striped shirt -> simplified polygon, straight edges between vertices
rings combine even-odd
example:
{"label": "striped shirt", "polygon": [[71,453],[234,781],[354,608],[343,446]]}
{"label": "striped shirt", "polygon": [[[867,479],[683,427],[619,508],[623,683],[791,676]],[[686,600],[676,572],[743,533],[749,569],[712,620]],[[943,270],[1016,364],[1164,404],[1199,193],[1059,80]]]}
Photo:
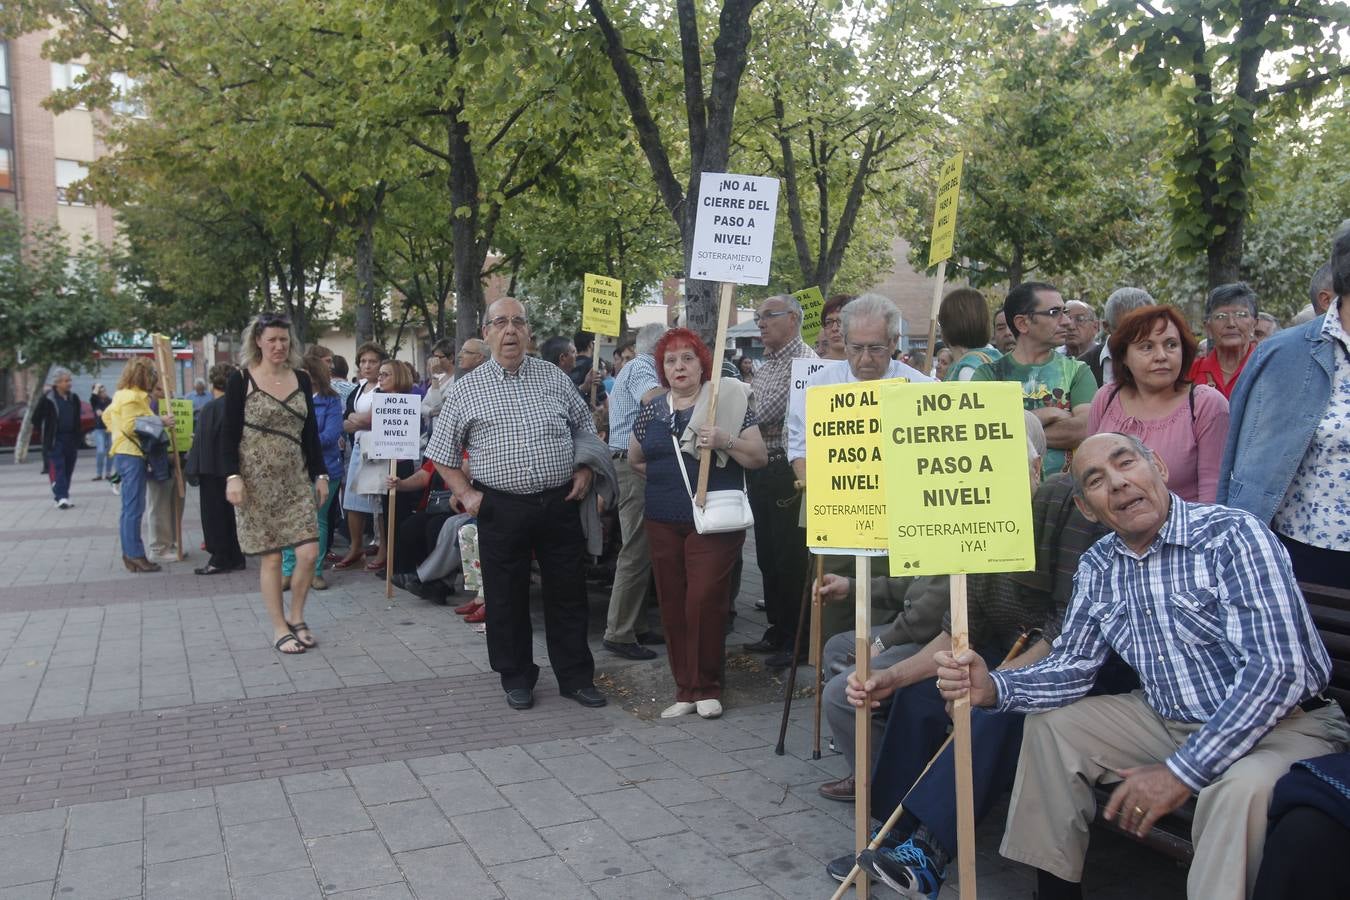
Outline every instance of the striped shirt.
{"label": "striped shirt", "polygon": [[752,379],[753,405],[756,411],[761,434],[770,453],[784,451],[784,429],[791,384],[792,359],[801,358],[817,359],[817,354],[803,342],[800,336],[795,336],[784,347],[776,351],[765,349],[761,363],[755,370]]}
{"label": "striped shirt", "polygon": [[428,459],[454,469],[462,466],[462,450],[468,449],[474,480],[495,490],[519,494],[533,494],[559,487],[570,481],[575,465],[573,434],[584,431],[595,434],[592,416],[568,376],[555,366],[533,357],[525,357],[515,373],[506,372],[496,360],[489,360],[452,384],[425,452]]}
{"label": "striped shirt", "polygon": [[1249,513],[1220,506],[1190,504],[1172,494],[1169,518],[1146,552],[1138,556],[1113,533],[1096,542],[1082,558],[1062,632],[1048,657],[1026,668],[992,673],[999,711],[1040,711],[1063,706],[1085,695],[1112,648],[1138,673],[1148,705],[1165,720],[1204,724],[1165,762],[1172,773],[1195,792],[1206,786],[1251,749],[1294,706],[1320,692],[1328,683],[1330,662],[1294,578],[1287,553],[1269,529]]}
{"label": "striped shirt", "polygon": [[609,399],[609,431],[608,444],[612,451],[627,451],[629,439],[641,409],[642,397],[651,390],[660,386],[654,358],[647,354],[640,354],[625,364],[616,378]]}

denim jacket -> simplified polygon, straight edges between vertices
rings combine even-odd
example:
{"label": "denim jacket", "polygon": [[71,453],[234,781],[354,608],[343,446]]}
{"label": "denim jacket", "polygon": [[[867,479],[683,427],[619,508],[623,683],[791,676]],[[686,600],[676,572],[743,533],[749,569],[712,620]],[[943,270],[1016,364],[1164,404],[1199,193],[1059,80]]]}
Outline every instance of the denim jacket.
{"label": "denim jacket", "polygon": [[1302,325],[1282,331],[1259,344],[1247,363],[1230,398],[1230,427],[1222,460],[1216,502],[1249,511],[1268,525],[1284,498],[1329,403],[1335,360],[1333,343],[1322,334],[1323,316]]}

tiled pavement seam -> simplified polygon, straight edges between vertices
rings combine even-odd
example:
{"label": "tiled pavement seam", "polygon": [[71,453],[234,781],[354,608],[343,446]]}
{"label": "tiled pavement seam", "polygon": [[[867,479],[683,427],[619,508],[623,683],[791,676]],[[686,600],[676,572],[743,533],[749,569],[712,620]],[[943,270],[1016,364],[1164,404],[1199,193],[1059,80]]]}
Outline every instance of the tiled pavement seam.
{"label": "tiled pavement seam", "polygon": [[161,712],[122,713],[0,726],[0,812],[33,810],[356,765],[434,755],[448,751],[519,745],[561,737],[597,734],[610,726],[602,715],[578,707],[541,687],[539,706],[527,712],[504,716],[498,676],[488,673],[194,705]]}
{"label": "tiled pavement seam", "polygon": [[[333,896],[451,898],[494,897],[820,897],[830,889],[820,864],[849,841],[847,806],[813,798],[813,783],[837,772],[837,763],[777,757],[751,733],[726,722],[654,727],[619,721],[623,727],[599,735],[324,771],[20,814],[0,815],[0,896],[277,898]],[[759,765],[776,761],[775,776],[794,786],[764,791]],[[740,751],[714,747],[755,744]]]}

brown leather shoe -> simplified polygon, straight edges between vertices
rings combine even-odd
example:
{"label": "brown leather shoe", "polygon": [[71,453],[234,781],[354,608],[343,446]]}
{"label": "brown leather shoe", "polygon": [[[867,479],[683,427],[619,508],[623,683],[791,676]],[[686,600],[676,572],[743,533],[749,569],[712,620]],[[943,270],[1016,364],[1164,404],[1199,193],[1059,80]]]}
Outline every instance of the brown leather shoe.
{"label": "brown leather shoe", "polygon": [[835,801],[850,802],[855,799],[855,779],[852,775],[838,780],[826,783],[818,786],[818,792],[821,796]]}

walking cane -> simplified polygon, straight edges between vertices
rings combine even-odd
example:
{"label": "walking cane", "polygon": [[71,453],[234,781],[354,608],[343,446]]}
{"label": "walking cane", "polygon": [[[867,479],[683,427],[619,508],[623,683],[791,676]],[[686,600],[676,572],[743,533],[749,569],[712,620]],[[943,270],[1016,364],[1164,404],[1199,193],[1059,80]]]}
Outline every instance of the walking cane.
{"label": "walking cane", "polygon": [[821,728],[823,679],[823,643],[822,602],[820,596],[820,586],[823,579],[824,556],[817,556],[814,584],[811,594],[810,661],[815,670],[815,692],[813,718],[813,745],[812,760],[821,760]]}
{"label": "walking cane", "polygon": [[[899,821],[904,810],[902,801],[867,846],[866,850],[875,850]],[[1005,664],[1022,653],[1029,641],[1031,633],[1024,630],[1012,646],[1001,664]],[[829,900],[839,900],[860,874],[861,870],[856,861],[848,875]],[[930,759],[914,782],[916,785],[925,776],[940,756],[953,741],[954,735],[949,735]]]}
{"label": "walking cane", "polygon": [[788,725],[801,645],[807,612],[812,590],[810,571],[811,553],[807,550],[806,582],[804,586],[801,605],[799,610],[798,625],[793,643],[790,667],[785,689],[784,705],[777,744],[774,753],[780,756],[785,755],[785,738]]}

